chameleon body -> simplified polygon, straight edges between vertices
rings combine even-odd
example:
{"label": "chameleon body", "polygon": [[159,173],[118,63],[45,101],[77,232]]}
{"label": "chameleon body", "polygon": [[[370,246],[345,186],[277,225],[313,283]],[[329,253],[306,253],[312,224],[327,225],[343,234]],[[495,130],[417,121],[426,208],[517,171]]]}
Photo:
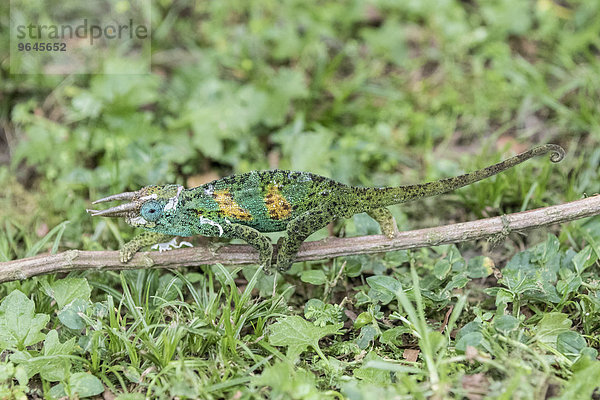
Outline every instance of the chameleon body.
{"label": "chameleon body", "polygon": [[121,193],[98,200],[94,203],[117,200],[128,200],[128,203],[100,211],[88,210],[93,216],[111,216],[124,217],[127,223],[135,227],[141,227],[146,230],[121,248],[121,262],[128,262],[141,247],[164,241],[175,236],[201,235],[205,236],[243,239],[258,250],[260,262],[268,274],[272,261],[273,247],[269,239],[261,233],[287,231],[278,243],[277,270],[286,271],[293,263],[301,243],[312,233],[324,227],[337,217],[348,218],[357,213],[366,212],[379,223],[383,233],[391,239],[397,232],[397,226],[387,206],[448,192],[494,175],[533,157],[552,152],[551,160],[558,163],[564,156],[564,151],[560,146],[549,144],[537,147],[501,162],[471,173],[426,183],[395,187],[369,188],[350,186],[313,173],[278,170],[256,171],[226,177],[194,188],[186,189],[179,185],[147,186],[135,192]]}

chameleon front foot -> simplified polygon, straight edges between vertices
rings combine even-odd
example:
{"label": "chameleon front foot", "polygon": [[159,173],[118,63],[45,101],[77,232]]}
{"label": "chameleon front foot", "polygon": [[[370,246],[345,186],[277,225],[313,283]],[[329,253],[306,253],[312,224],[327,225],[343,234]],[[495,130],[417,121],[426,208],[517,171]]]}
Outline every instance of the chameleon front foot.
{"label": "chameleon front foot", "polygon": [[259,262],[263,267],[264,272],[267,276],[272,274],[270,269],[272,261],[273,246],[269,238],[254,228],[239,224],[232,224],[228,226],[229,234],[232,237],[239,238],[245,241],[256,249],[259,254]]}
{"label": "chameleon front foot", "polygon": [[171,235],[167,235],[148,231],[144,231],[125,244],[120,250],[120,260],[122,263],[126,263],[132,259],[136,252],[145,246],[163,242],[172,237]]}

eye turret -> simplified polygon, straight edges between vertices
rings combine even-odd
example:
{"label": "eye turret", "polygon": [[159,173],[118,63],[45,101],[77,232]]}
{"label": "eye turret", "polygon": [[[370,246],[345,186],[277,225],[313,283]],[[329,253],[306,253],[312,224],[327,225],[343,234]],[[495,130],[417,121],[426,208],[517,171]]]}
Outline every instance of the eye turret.
{"label": "eye turret", "polygon": [[160,202],[151,200],[144,203],[141,208],[140,213],[145,220],[154,222],[158,220],[161,216],[163,212],[163,207]]}

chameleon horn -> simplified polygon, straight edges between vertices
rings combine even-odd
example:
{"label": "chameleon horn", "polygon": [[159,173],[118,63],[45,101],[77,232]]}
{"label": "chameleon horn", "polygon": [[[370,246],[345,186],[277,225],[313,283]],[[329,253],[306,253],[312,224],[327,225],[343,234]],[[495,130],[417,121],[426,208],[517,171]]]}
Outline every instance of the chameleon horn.
{"label": "chameleon horn", "polygon": [[122,193],[116,194],[102,198],[93,202],[92,204],[96,204],[98,203],[111,201],[118,200],[129,200],[133,199],[136,194],[136,192],[124,192]]}
{"label": "chameleon horn", "polygon": [[137,210],[138,206],[134,203],[127,203],[118,206],[103,210],[97,210],[87,209],[86,211],[93,216],[116,217],[121,216],[125,214],[129,211]]}

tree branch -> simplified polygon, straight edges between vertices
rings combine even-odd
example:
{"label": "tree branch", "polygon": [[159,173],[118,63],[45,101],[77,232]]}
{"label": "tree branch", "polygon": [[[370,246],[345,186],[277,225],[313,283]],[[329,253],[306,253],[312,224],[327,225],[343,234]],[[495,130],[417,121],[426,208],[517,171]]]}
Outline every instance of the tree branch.
{"label": "tree branch", "polygon": [[[376,253],[454,243],[483,238],[498,234],[504,235],[512,231],[518,231],[571,221],[600,214],[600,194],[595,196],[555,206],[474,221],[431,228],[402,232],[392,239],[379,235],[345,238],[328,238],[320,241],[306,242],[301,246],[297,261],[316,260],[341,256]],[[138,252],[133,259],[126,264],[120,263],[118,251],[87,251],[71,250],[52,255],[44,255],[23,259],[0,263],[0,282],[25,279],[34,276],[52,273],[85,270],[118,270],[148,268],[176,268],[218,263],[234,265],[258,263],[258,253],[249,245],[226,245],[214,251],[203,247],[175,250],[164,253],[150,252]]]}

